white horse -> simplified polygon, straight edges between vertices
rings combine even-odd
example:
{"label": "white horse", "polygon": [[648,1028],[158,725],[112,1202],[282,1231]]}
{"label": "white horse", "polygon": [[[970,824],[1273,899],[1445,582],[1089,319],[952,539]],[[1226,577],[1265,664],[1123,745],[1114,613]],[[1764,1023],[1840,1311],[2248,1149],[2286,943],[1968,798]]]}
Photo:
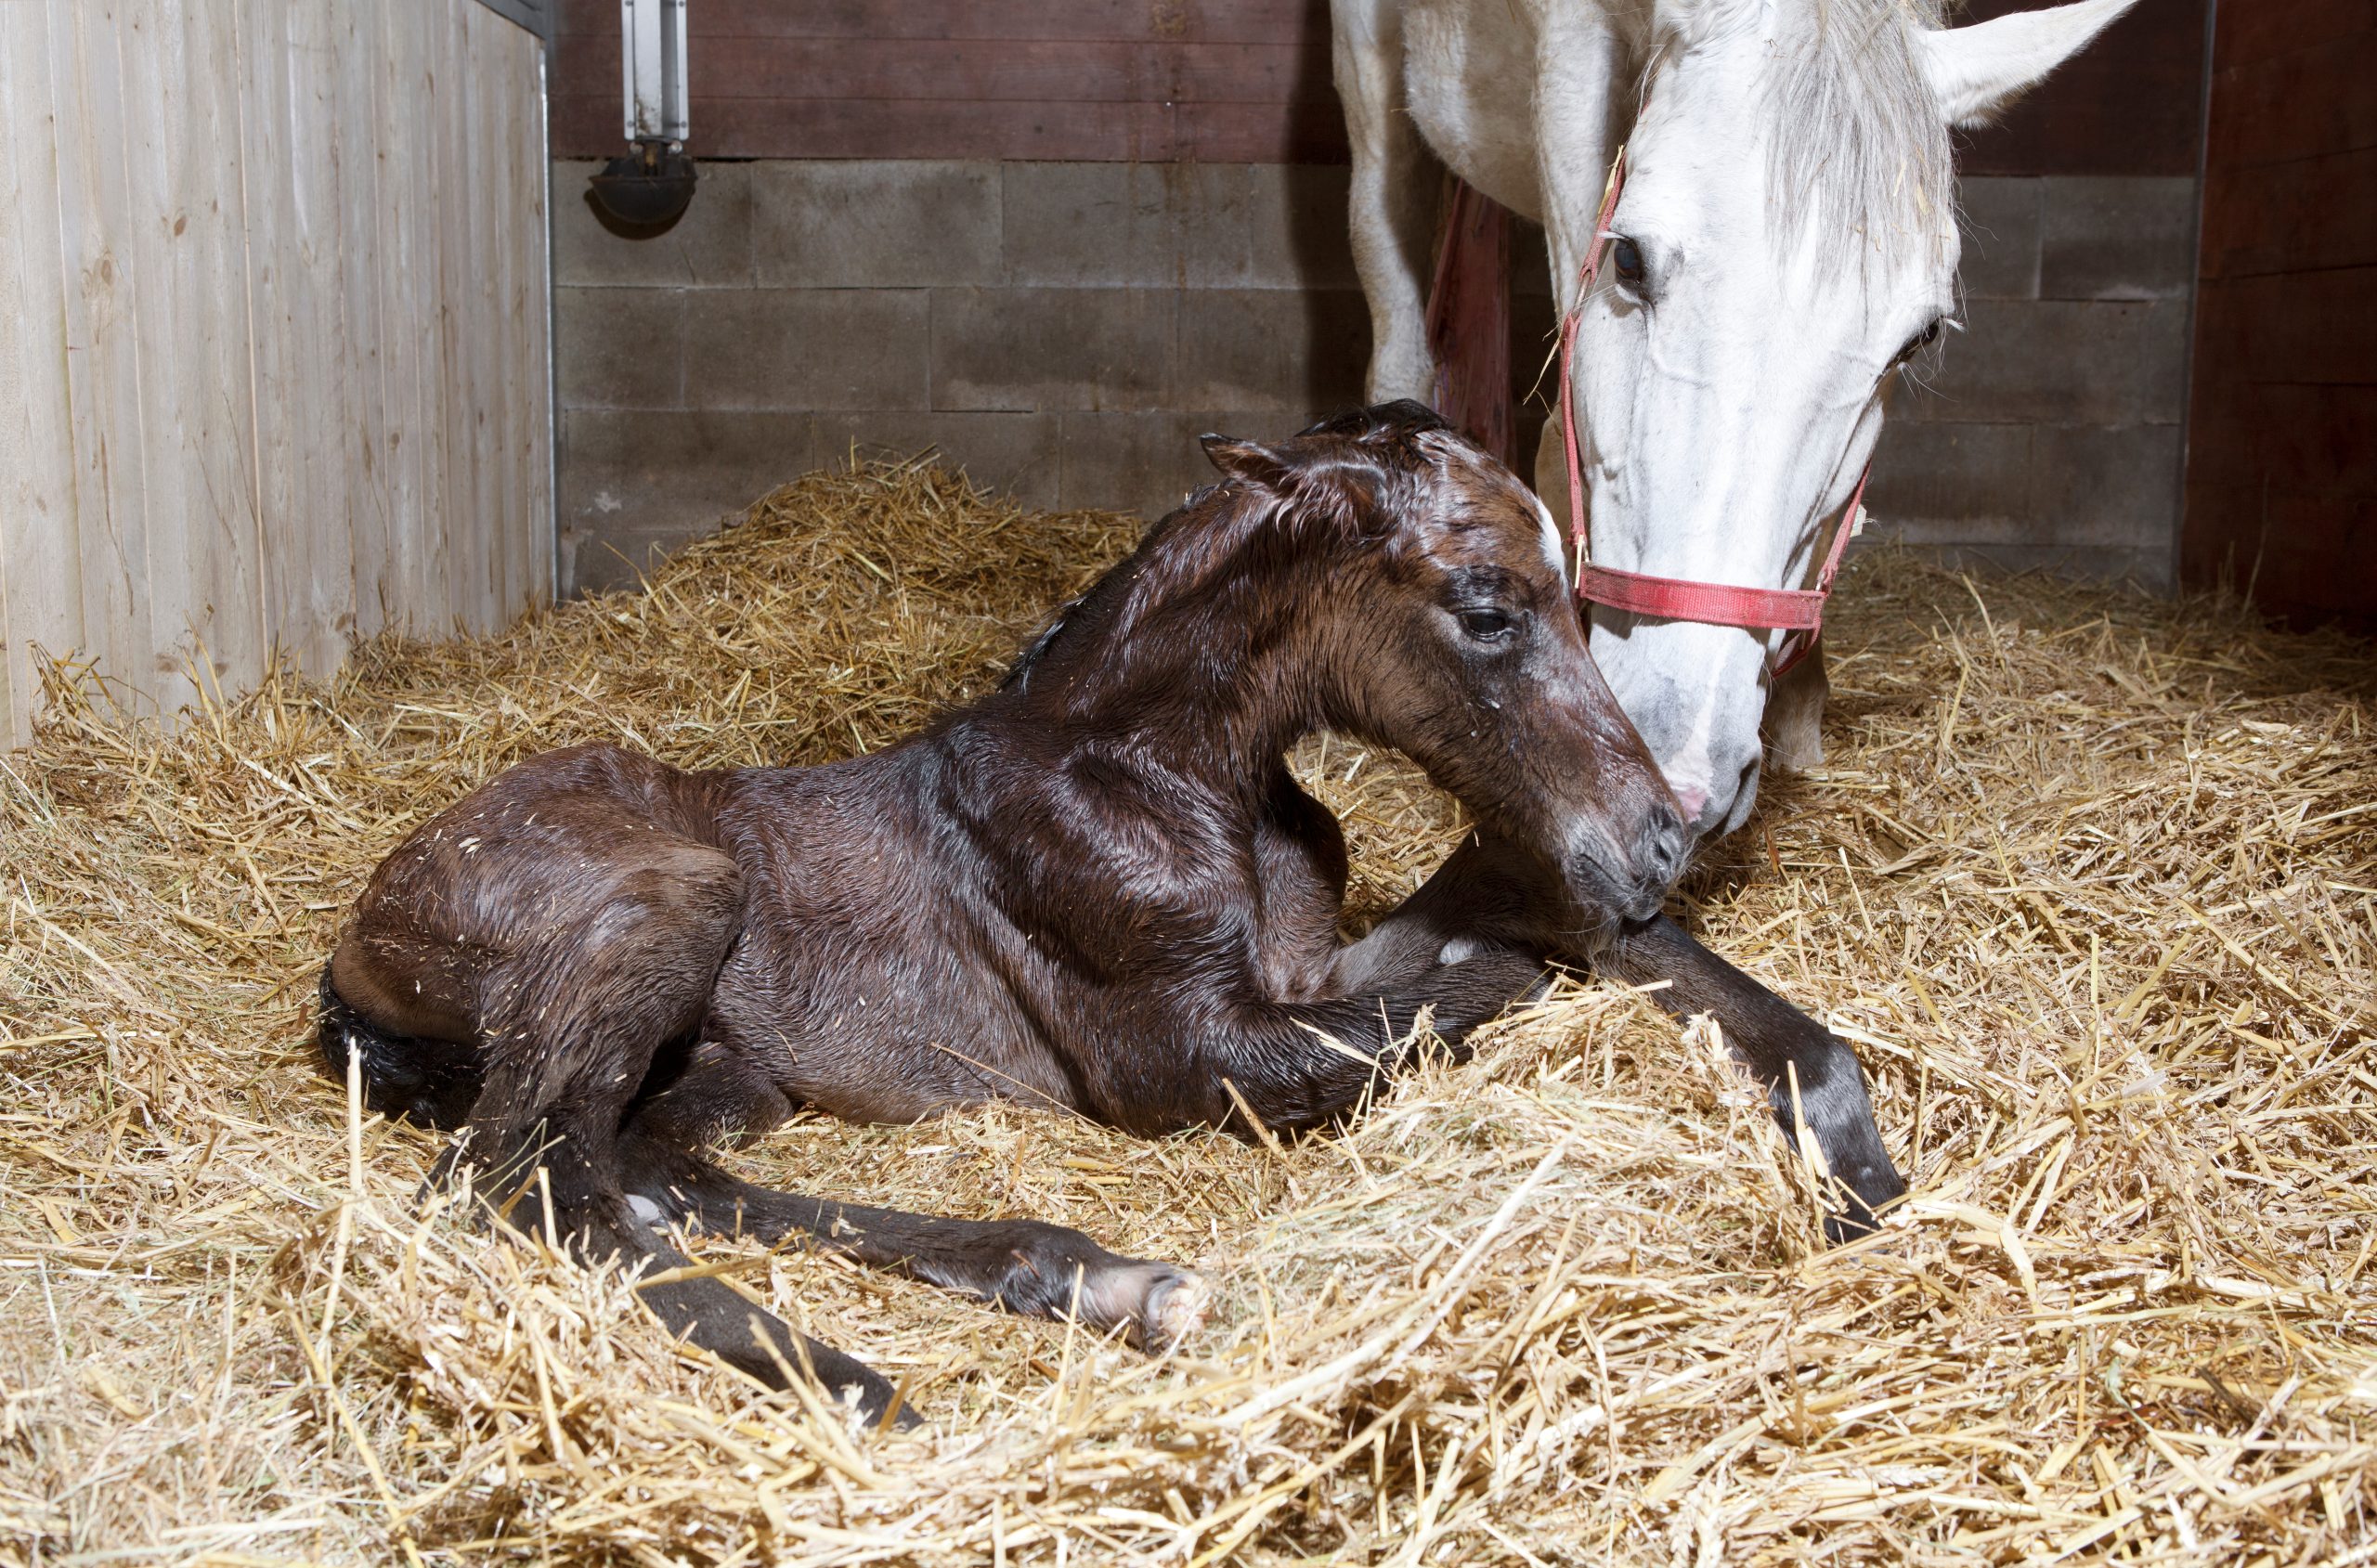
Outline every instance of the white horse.
{"label": "white horse", "polygon": [[[1624,571],[1768,589],[1805,587],[1879,434],[1882,395],[1899,369],[1953,322],[1957,257],[1949,127],[1981,122],[2085,45],[2133,0],[2087,0],[1952,30],[1941,26],[1942,0],[1333,0],[1335,78],[1352,136],[1352,245],[1374,325],[1370,398],[1430,397],[1434,379],[1423,318],[1438,183],[1423,166],[1422,143],[1466,182],[1547,228],[1555,299],[1564,314],[1579,310],[1574,398],[1594,563]],[[1738,826],[1755,799],[1763,717],[1784,764],[1813,762],[1825,685],[1820,659],[1808,659],[1777,686],[1769,670],[1779,634],[1595,608],[1591,650],[1702,834]],[[1581,302],[1578,279],[1619,144],[1629,165],[1599,282]],[[1563,513],[1568,495],[1555,420],[1538,456],[1538,491]]]}

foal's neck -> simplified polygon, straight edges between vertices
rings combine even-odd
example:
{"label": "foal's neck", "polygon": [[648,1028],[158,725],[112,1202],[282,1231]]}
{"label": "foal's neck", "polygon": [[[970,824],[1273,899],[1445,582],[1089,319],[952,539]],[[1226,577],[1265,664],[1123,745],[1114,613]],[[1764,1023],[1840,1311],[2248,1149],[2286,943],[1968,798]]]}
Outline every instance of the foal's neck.
{"label": "foal's neck", "polygon": [[1176,514],[1080,600],[1008,684],[1016,720],[1059,730],[1073,740],[1233,795],[1253,795],[1267,787],[1280,756],[1321,723],[1330,708],[1321,628],[1329,612],[1318,600],[1326,576],[1316,554],[1292,549],[1276,553],[1246,548],[1255,524],[1227,512],[1226,496],[1207,496]]}

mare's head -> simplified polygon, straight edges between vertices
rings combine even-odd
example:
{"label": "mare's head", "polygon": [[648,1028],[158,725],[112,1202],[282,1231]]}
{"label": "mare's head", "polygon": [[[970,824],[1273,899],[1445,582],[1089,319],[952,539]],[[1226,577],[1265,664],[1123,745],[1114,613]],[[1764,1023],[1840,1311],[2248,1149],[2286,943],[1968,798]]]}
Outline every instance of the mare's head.
{"label": "mare's head", "polygon": [[1231,554],[1277,616],[1267,635],[1281,684],[1300,688],[1305,724],[1322,723],[1405,752],[1483,822],[1557,870],[1579,928],[1598,927],[1613,913],[1637,917],[1653,913],[1682,867],[1690,838],[1656,766],[1595,667],[1573,605],[1557,532],[1544,508],[1511,472],[1419,405],[1401,402],[1338,417],[1274,446],[1207,436],[1204,447],[1225,479],[1214,499],[1245,543]]}
{"label": "mare's head", "polygon": [[[1644,40],[1642,110],[1628,140],[1629,171],[1595,295],[1584,305],[1575,364],[1593,558],[1608,567],[1676,578],[1776,589],[1806,587],[1876,442],[1885,390],[1955,323],[1957,241],[1949,128],[1979,121],[2044,76],[2119,15],[2131,0],[2089,0],[1948,31],[1940,27],[1942,0],[1654,0]],[[1755,795],[1771,656],[1782,635],[1594,608],[1591,649],[1701,833],[1727,832],[1746,818]],[[1590,230],[1590,213],[1551,214],[1573,237]]]}

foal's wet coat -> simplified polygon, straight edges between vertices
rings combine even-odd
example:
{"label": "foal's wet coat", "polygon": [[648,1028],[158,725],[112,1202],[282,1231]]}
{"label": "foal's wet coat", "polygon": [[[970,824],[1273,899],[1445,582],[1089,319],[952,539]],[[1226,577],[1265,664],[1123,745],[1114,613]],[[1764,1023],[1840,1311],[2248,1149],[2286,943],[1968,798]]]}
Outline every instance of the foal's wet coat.
{"label": "foal's wet coat", "polygon": [[[1207,439],[1223,480],[1166,519],[1032,647],[998,691],[887,751],[826,767],[688,773],[613,745],[559,751],[513,768],[418,829],[375,872],[324,976],[323,1065],[339,1077],[356,1054],[370,1108],[460,1133],[449,1156],[498,1204],[540,1173],[558,1229],[584,1256],[675,1267],[669,1222],[812,1242],[1030,1314],[1064,1315],[1161,1346],[1194,1318],[1196,1284],[1171,1265],[1116,1257],[1075,1231],[1033,1221],[951,1221],[764,1190],[725,1173],[710,1152],[812,1106],[850,1119],[903,1121],[1000,1096],[1058,1107],[1150,1135],[1199,1124],[1293,1131],[1344,1115],[1409,1055],[1420,1017],[1453,1045],[1538,983],[1546,953],[1611,953],[1627,973],[1656,968],[1676,1004],[1719,1010],[1738,1050],[1785,1095],[1793,1071],[1819,1142],[1863,1204],[1899,1191],[1846,1047],[1712,958],[1656,913],[1685,853],[1685,830],[1651,760],[1593,668],[1539,507],[1512,476],[1414,405],[1394,405],[1330,421],[1276,447]],[[1324,725],[1405,751],[1477,815],[1480,837],[1360,943],[1340,941],[1345,853],[1336,820],[1292,782],[1282,754]],[[802,1362],[879,1414],[892,1393],[878,1376],[701,1277],[648,1284],[643,1297],[670,1327],[771,1383]]]}

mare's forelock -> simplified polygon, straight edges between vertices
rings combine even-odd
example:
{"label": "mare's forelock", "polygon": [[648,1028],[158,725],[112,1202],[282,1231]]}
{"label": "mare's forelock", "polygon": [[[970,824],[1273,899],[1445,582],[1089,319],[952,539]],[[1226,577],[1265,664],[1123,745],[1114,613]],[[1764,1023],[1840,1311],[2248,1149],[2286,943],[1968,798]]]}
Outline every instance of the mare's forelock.
{"label": "mare's forelock", "polygon": [[1661,64],[1702,47],[1772,32],[1763,90],[1743,107],[1767,121],[1769,196],[1799,236],[1837,257],[1863,240],[1892,250],[1935,242],[1953,226],[1955,186],[1949,129],[1919,55],[1919,33],[1945,25],[1945,0],[1786,0],[1778,6],[1757,0],[1662,0],[1656,11],[1656,45],[1648,55],[1643,90],[1653,93]]}

